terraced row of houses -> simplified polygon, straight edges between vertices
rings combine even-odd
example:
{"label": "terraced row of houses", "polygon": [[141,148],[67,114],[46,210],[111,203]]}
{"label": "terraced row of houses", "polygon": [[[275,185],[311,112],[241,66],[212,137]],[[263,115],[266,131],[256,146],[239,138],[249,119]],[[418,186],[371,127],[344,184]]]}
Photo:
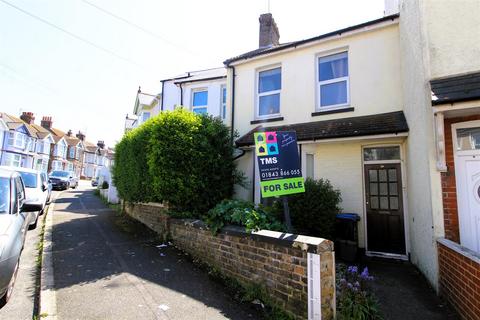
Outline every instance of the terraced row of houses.
{"label": "terraced row of houses", "polygon": [[161,94],[148,94],[138,91],[134,109],[135,118],[127,116],[125,127],[127,132],[158,113],[182,106],[196,113],[206,113],[221,117],[227,125],[241,136],[234,142],[240,153],[236,158],[238,167],[251,182],[250,187],[236,189],[236,197],[259,203],[263,201],[260,191],[253,132],[296,130],[303,176],[317,179],[326,178],[341,191],[343,212],[359,213],[358,246],[366,255],[408,260],[417,266],[437,291],[447,297],[464,318],[477,319],[480,311],[480,137],[480,32],[479,24],[480,6],[479,1],[387,0],[384,17],[302,40],[280,44],[279,29],[271,14],[260,15],[259,47],[226,60],[222,68],[191,72],[161,81]]}
{"label": "terraced row of houses", "polygon": [[53,126],[52,117],[44,116],[39,125],[35,123],[35,118],[33,112],[24,112],[18,118],[0,111],[0,165],[30,168],[46,172],[57,170],[65,170],[73,172],[79,177],[90,179],[96,176],[103,167],[109,167],[113,162],[114,151],[106,147],[104,141],[99,141],[95,144],[85,140],[85,134],[79,131],[75,136],[72,131],[65,132]]}

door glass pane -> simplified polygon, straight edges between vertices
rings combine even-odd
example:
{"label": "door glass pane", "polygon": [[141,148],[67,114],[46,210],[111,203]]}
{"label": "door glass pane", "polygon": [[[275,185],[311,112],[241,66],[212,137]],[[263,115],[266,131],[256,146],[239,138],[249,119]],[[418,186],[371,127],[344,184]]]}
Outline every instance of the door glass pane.
{"label": "door glass pane", "polygon": [[306,154],[306,177],[309,178],[314,178],[314,155],[312,154]]}
{"label": "door glass pane", "polygon": [[390,197],[390,209],[394,210],[398,210],[398,197]]}
{"label": "door glass pane", "polygon": [[380,195],[388,195],[388,184],[386,183],[380,183],[379,186]]}
{"label": "door glass pane", "polygon": [[382,169],[378,171],[379,175],[379,181],[384,182],[388,181],[387,180],[387,171],[384,169]]}
{"label": "door glass pane", "polygon": [[378,181],[377,176],[377,170],[369,170],[369,180],[373,182],[374,182]]}
{"label": "door glass pane", "polygon": [[370,183],[370,194],[373,195],[378,195],[378,184],[376,183]]}
{"label": "door glass pane", "polygon": [[389,183],[389,189],[390,195],[396,195],[394,196],[398,195],[397,184],[398,183]]}
{"label": "door glass pane", "polygon": [[395,169],[389,169],[388,172],[389,180],[390,182],[394,182],[397,181],[397,170]]}
{"label": "door glass pane", "polygon": [[371,209],[378,209],[379,207],[379,201],[378,197],[372,196],[374,197],[371,197],[370,205]]}
{"label": "door glass pane", "polygon": [[364,151],[364,160],[367,161],[390,160],[400,160],[400,151],[399,147],[376,147],[374,148],[365,148]]}
{"label": "door glass pane", "polygon": [[467,128],[457,129],[457,150],[459,151],[472,150],[480,150],[480,127],[475,127],[477,128]]}
{"label": "door glass pane", "polygon": [[388,210],[389,208],[388,197],[380,197],[380,209],[386,209]]}

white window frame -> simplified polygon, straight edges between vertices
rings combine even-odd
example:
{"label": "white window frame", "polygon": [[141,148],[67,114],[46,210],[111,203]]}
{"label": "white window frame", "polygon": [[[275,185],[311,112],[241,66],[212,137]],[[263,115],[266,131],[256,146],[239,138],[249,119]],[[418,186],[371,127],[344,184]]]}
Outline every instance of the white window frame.
{"label": "white window frame", "polygon": [[10,153],[5,153],[7,160],[5,164],[8,166],[17,167],[21,167],[22,157],[20,154]]}
{"label": "white window frame", "polygon": [[[316,83],[317,98],[316,105],[316,111],[325,111],[341,109],[346,108],[350,106],[350,80],[349,82],[350,74],[350,59],[349,52],[347,49],[340,50],[326,53],[318,54],[315,59],[315,63],[316,77],[315,75]],[[348,76],[342,77],[321,81],[320,82],[319,71],[320,59],[323,58],[342,53],[347,53]],[[322,107],[321,102],[321,86],[339,82],[344,82],[342,81],[346,81],[347,100],[346,103],[339,104],[326,106]]]}
{"label": "white window frame", "polygon": [[[209,91],[207,87],[200,87],[202,88],[197,88],[191,89],[191,111],[195,113],[195,109],[199,109],[206,108],[206,110],[208,115],[208,105],[209,95]],[[198,106],[194,106],[194,94],[200,92],[206,92],[207,94],[207,104],[205,105]]]}
{"label": "white window frame", "polygon": [[14,132],[10,131],[9,133],[8,140],[8,144],[13,147],[21,149],[25,149],[26,145],[26,136],[24,133],[18,132]]}
{"label": "white window frame", "polygon": [[[281,90],[274,90],[266,92],[260,93],[259,94],[260,74],[262,72],[276,69],[280,69],[281,83],[280,88],[282,88],[282,83],[283,79],[282,74],[282,67],[281,63],[276,65],[271,65],[267,67],[263,67],[256,70],[255,93],[255,119],[263,119],[276,118],[281,116]],[[272,95],[275,94],[280,94],[279,101],[279,112],[274,114],[262,115],[259,114],[260,104],[260,97],[265,96]]]}
{"label": "white window frame", "polygon": [[69,147],[68,150],[68,154],[69,158],[74,159],[75,159],[75,147],[71,146],[73,147]]}
{"label": "white window frame", "polygon": [[[224,120],[226,119],[226,112],[227,92],[226,85],[221,85],[220,94],[220,109],[219,114],[221,119]],[[225,89],[225,101],[223,101],[223,92]]]}

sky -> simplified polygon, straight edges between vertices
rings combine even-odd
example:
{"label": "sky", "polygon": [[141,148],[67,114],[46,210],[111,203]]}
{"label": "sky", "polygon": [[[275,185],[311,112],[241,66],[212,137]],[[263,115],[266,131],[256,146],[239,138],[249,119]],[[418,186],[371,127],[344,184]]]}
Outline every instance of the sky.
{"label": "sky", "polygon": [[53,116],[53,126],[64,131],[85,132],[87,139],[93,143],[103,139],[110,147],[122,138],[125,116],[132,113],[138,87],[142,87],[142,92],[156,94],[161,91],[160,81],[185,72],[222,66],[224,60],[258,47],[258,18],[261,13],[271,12],[280,30],[280,43],[303,39],[382,17],[384,8],[384,0],[215,0],[174,0],[0,0],[0,111],[19,116],[24,111],[33,112],[38,124],[43,116]]}

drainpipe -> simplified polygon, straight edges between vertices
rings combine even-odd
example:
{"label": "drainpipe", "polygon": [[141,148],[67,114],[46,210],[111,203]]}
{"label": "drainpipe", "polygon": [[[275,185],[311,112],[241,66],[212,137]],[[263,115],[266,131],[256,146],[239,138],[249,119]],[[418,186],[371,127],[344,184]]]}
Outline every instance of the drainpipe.
{"label": "drainpipe", "polygon": [[232,69],[232,75],[231,94],[231,142],[233,146],[234,140],[234,125],[235,105],[235,67],[233,66],[229,66],[227,67]]}
{"label": "drainpipe", "polygon": [[[183,93],[182,84],[180,81],[179,85],[180,89],[180,104],[183,108]],[[163,98],[163,95],[162,96]]]}
{"label": "drainpipe", "polygon": [[164,109],[164,83],[165,81],[163,80],[161,81],[162,85],[162,89],[161,104],[161,111],[165,110]]}

